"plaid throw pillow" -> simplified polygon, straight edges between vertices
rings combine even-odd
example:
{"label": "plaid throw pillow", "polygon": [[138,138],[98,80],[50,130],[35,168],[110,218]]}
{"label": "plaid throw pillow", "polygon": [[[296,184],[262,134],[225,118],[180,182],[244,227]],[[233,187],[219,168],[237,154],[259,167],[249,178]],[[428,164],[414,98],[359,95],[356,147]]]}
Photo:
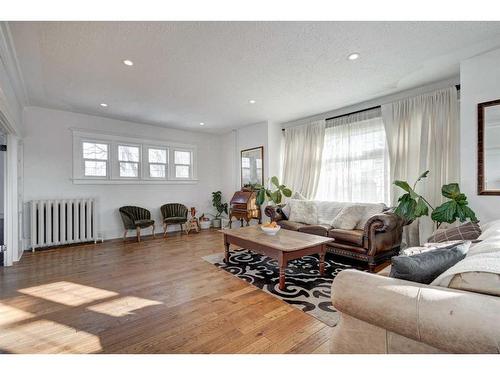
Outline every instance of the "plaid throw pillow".
{"label": "plaid throw pillow", "polygon": [[446,229],[435,232],[427,241],[433,243],[449,241],[460,240],[476,240],[481,234],[481,230],[478,224],[469,222],[459,226]]}

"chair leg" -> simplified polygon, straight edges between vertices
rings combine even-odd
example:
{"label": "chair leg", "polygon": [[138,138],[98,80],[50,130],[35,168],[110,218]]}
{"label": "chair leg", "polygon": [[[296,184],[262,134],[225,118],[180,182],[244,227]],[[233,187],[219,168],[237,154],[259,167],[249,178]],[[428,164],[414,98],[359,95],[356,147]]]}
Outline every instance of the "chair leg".
{"label": "chair leg", "polygon": [[140,227],[136,227],[137,237],[137,241],[139,242],[141,241],[140,237],[141,233],[141,229]]}
{"label": "chair leg", "polygon": [[184,230],[183,225],[181,222],[180,227],[181,229],[180,234],[182,235]]}
{"label": "chair leg", "polygon": [[153,223],[152,228],[152,235],[154,239],[155,237],[155,227]]}
{"label": "chair leg", "polygon": [[126,228],[124,231],[123,240],[126,240],[128,230]]}
{"label": "chair leg", "polygon": [[168,237],[167,236],[167,230],[168,226],[165,222],[163,225],[164,231],[164,238]]}

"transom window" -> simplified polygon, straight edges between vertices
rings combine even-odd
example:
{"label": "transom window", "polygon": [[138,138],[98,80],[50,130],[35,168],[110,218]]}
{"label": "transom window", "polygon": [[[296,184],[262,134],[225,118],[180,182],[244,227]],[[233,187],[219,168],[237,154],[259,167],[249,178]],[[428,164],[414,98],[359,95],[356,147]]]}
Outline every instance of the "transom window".
{"label": "transom window", "polygon": [[167,150],[159,148],[148,148],[149,178],[160,178],[164,179],[167,175]]}
{"label": "transom window", "polygon": [[191,165],[192,161],[191,152],[187,151],[174,150],[174,164],[175,178],[186,179],[191,177]]}
{"label": "transom window", "polygon": [[176,143],[154,139],[142,139],[131,136],[122,136],[109,133],[88,132],[73,128],[73,184],[188,184],[197,182],[197,150],[195,145]]}
{"label": "transom window", "polygon": [[107,171],[108,159],[108,144],[102,143],[86,142],[82,142],[82,148],[84,167],[84,176],[89,177],[106,177],[108,173]]}
{"label": "transom window", "polygon": [[122,145],[118,145],[118,153],[119,169],[119,173],[120,177],[133,178],[139,177],[140,147],[136,146]]}

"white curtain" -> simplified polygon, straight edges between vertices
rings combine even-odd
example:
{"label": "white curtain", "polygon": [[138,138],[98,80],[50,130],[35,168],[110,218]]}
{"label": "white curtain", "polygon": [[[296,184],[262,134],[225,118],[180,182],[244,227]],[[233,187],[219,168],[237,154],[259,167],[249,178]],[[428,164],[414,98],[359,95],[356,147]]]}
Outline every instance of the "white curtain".
{"label": "white curtain", "polygon": [[299,192],[307,198],[311,199],[316,195],[321,167],[321,157],[323,149],[325,130],[325,121],[321,120],[302,126],[285,129],[283,160],[283,183],[295,192]]}
{"label": "white curtain", "polygon": [[322,166],[316,200],[355,202],[378,203],[389,203],[389,166],[385,131],[381,116],[381,109],[377,108],[346,116],[339,117],[326,122],[325,141],[322,159]]}
{"label": "white curtain", "polygon": [[[387,136],[390,158],[390,180],[407,180],[411,185],[424,170],[430,170],[429,177],[422,182],[419,191],[434,207],[442,203],[441,186],[447,183],[458,182],[459,174],[459,108],[456,87],[444,89],[391,103],[382,105],[382,114]],[[433,230],[433,224],[430,218],[423,218],[405,229],[405,241],[408,246],[424,243]],[[396,204],[399,197],[404,191],[392,185],[391,194],[392,204]]]}

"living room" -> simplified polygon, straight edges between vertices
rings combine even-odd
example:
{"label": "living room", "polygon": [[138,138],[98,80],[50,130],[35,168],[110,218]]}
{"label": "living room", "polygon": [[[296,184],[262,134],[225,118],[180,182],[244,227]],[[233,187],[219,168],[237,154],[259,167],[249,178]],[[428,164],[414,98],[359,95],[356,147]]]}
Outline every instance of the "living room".
{"label": "living room", "polygon": [[[500,234],[497,131],[500,112],[500,21],[484,19],[465,7],[457,16],[437,21],[421,15],[396,14],[388,20],[367,15],[333,20],[297,13],[275,17],[281,9],[270,5],[269,16],[218,13],[203,6],[189,17],[189,5],[176,16],[136,13],[132,3],[118,18],[109,14],[117,9],[104,7],[102,16],[79,15],[34,7],[31,17],[16,8],[0,20],[0,129],[3,136],[3,239],[0,272],[0,354],[127,354],[126,361],[136,361],[127,371],[143,361],[132,354],[309,354],[305,356],[276,357],[271,366],[290,366],[303,357],[303,366],[316,362],[341,365],[341,354],[352,354],[347,370],[361,354],[458,354],[498,354],[500,350]],[[116,356],[91,356],[104,359],[115,369]],[[216,356],[215,369],[233,360]],[[256,357],[234,356],[245,363]],[[161,356],[162,366],[175,357]],[[446,366],[450,356],[437,356]],[[198,356],[203,371],[206,356]],[[368,358],[361,366],[374,366]],[[190,363],[188,355],[179,369]]]}

